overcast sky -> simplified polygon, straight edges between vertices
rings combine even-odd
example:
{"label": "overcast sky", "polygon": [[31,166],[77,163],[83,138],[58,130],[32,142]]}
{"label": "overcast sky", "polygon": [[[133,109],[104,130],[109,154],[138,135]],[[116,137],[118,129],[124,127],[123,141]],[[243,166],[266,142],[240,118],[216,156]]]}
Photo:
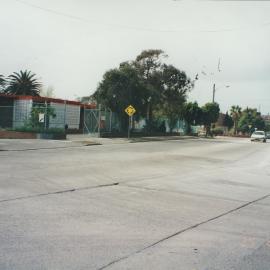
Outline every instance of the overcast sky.
{"label": "overcast sky", "polygon": [[[152,0],[0,0],[0,24],[1,28],[0,49],[0,74],[8,75],[14,71],[29,69],[38,75],[45,86],[53,86],[57,97],[70,99],[91,94],[95,90],[105,71],[118,66],[120,62],[134,59],[143,49],[162,49],[170,56],[166,61],[185,71],[193,79],[198,72],[199,78],[194,89],[190,95],[190,100],[196,100],[201,104],[211,101],[213,82],[217,87],[216,99],[224,112],[232,105],[236,104],[259,108],[265,114],[270,112],[270,1],[190,1]],[[220,57],[220,71],[218,73],[218,63]]]}

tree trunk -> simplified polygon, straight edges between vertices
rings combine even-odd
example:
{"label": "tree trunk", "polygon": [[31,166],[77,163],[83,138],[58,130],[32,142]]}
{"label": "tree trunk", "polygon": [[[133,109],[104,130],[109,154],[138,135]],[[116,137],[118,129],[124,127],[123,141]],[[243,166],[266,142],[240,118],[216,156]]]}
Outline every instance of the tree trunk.
{"label": "tree trunk", "polygon": [[187,134],[190,135],[191,135],[191,124],[189,123],[187,123]]}
{"label": "tree trunk", "polygon": [[210,126],[206,126],[206,136],[207,138],[210,134]]}
{"label": "tree trunk", "polygon": [[237,120],[235,120],[234,127],[234,135],[238,135],[237,134],[238,123]]}

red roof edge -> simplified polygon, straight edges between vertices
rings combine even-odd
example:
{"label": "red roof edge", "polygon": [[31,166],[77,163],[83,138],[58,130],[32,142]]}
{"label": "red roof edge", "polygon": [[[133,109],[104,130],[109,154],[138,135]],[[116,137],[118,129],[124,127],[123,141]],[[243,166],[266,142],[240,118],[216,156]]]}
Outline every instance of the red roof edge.
{"label": "red roof edge", "polygon": [[82,102],[66,100],[54,98],[45,97],[33,96],[23,96],[4,94],[0,94],[0,97],[13,98],[11,99],[20,100],[31,100],[39,102],[46,102],[44,101],[58,103],[62,104],[66,104],[75,105],[87,108],[92,109],[96,108],[96,104],[87,104],[87,105],[80,103]]}

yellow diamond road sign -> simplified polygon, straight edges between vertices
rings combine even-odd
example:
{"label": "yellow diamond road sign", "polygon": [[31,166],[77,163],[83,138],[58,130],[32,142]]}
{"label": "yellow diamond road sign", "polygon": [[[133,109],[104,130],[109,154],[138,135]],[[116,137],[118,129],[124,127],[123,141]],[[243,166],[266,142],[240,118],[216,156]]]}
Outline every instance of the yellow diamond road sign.
{"label": "yellow diamond road sign", "polygon": [[125,110],[126,113],[130,116],[132,116],[134,113],[135,115],[136,109],[131,105],[129,105]]}

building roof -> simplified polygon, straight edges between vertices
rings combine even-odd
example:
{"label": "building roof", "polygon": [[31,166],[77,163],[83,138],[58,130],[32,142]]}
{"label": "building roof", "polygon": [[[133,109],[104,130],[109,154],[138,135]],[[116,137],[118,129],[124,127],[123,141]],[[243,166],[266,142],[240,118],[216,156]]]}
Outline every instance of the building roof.
{"label": "building roof", "polygon": [[51,102],[55,103],[66,104],[75,105],[83,107],[90,109],[96,108],[96,104],[82,104],[81,102],[68,100],[59,99],[46,97],[34,96],[27,96],[29,95],[24,96],[4,94],[0,94],[0,99],[1,97],[6,98],[10,98],[16,100],[32,100],[38,102]]}

